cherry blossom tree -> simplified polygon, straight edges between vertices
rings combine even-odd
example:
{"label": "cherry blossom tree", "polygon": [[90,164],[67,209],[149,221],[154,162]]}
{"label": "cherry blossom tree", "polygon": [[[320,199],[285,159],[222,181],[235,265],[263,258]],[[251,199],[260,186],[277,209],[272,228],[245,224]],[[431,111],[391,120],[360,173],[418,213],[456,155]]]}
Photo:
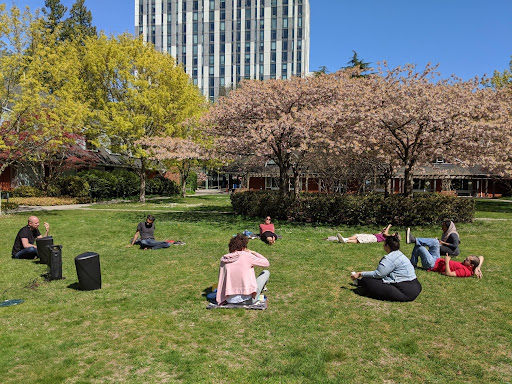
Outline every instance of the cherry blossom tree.
{"label": "cherry blossom tree", "polygon": [[[405,195],[412,196],[413,174],[417,166],[429,163],[438,158],[449,160],[457,158],[465,161],[469,164],[488,164],[496,153],[503,149],[504,133],[507,129],[507,121],[502,102],[497,92],[480,86],[481,82],[476,78],[469,81],[463,81],[454,77],[443,81],[436,72],[436,67],[428,66],[423,70],[417,71],[415,64],[390,69],[385,66],[379,69],[379,75],[368,78],[357,79],[361,86],[358,92],[351,95],[354,99],[350,113],[354,114],[356,123],[347,130],[346,119],[340,119],[343,123],[338,126],[339,135],[349,135],[362,151],[374,151],[380,160],[392,168],[403,167],[405,180]],[[340,113],[346,115],[347,111],[343,100],[339,100],[340,104]]]}
{"label": "cherry blossom tree", "polygon": [[191,169],[202,161],[211,160],[211,153],[205,144],[191,138],[172,137],[145,137],[137,141],[137,144],[146,149],[149,153],[149,159],[161,163],[168,169],[175,167],[178,169],[180,175],[181,195],[183,198],[186,193],[186,184],[190,174]]}
{"label": "cherry blossom tree", "polygon": [[231,91],[227,97],[220,98],[217,104],[212,106],[204,120],[213,135],[220,138],[219,144],[227,155],[257,156],[264,160],[272,160],[279,166],[279,186],[281,196],[287,192],[291,174],[296,192],[300,173],[307,164],[307,154],[319,143],[326,139],[333,126],[324,124],[330,117],[337,118],[334,108],[329,111],[325,108],[323,115],[318,113],[319,106],[332,105],[341,94],[339,88],[340,81],[332,75],[323,75],[305,78],[295,77],[289,80],[244,81],[238,89]]}

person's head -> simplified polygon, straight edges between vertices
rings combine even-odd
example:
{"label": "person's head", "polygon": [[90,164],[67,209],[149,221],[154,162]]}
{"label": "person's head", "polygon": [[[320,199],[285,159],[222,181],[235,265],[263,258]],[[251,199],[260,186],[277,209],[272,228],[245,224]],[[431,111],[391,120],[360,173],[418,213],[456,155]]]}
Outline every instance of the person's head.
{"label": "person's head", "polygon": [[443,232],[446,232],[449,228],[452,222],[450,219],[446,218],[444,218],[442,222],[442,228]]}
{"label": "person's head", "polygon": [[480,260],[478,256],[474,256],[470,255],[465,258],[462,263],[464,265],[467,267],[469,267],[473,270],[479,266],[480,262]]}
{"label": "person's head", "polygon": [[229,252],[231,253],[236,251],[240,251],[246,249],[248,244],[249,238],[246,236],[242,234],[237,234],[236,236],[232,237],[229,243]]}
{"label": "person's head", "polygon": [[28,226],[32,229],[37,229],[39,226],[39,221],[38,217],[34,216],[30,216],[28,219]]}
{"label": "person's head", "polygon": [[384,248],[385,248],[387,252],[394,251],[396,251],[400,249],[400,237],[399,235],[396,231],[395,233],[386,237],[384,243]]}
{"label": "person's head", "polygon": [[266,216],[264,220],[265,224],[270,224],[271,222],[271,218],[270,216]]}
{"label": "person's head", "polygon": [[145,222],[145,225],[147,228],[151,228],[152,225],[155,220],[155,217],[152,215],[148,215]]}

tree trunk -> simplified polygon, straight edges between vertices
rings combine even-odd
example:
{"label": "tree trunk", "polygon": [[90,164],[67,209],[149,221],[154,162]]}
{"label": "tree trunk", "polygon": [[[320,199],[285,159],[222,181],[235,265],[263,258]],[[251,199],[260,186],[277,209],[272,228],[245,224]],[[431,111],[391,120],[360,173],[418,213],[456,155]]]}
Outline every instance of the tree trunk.
{"label": "tree trunk", "polygon": [[279,192],[280,196],[284,198],[288,191],[288,176],[286,167],[285,167],[280,164],[279,167],[280,172],[279,181]]}
{"label": "tree trunk", "polygon": [[186,177],[183,172],[181,175],[181,197],[183,197],[184,198],[186,194]]}
{"label": "tree trunk", "polygon": [[142,157],[140,160],[141,161],[140,178],[140,185],[139,202],[144,203],[145,203],[145,197],[146,177],[146,166],[145,161]]}
{"label": "tree trunk", "polygon": [[180,172],[181,186],[181,197],[183,197],[184,198],[186,194],[186,184],[188,179],[190,168],[187,164],[183,164],[183,167]]}
{"label": "tree trunk", "polygon": [[407,197],[412,197],[413,195],[413,174],[411,169],[410,166],[405,166],[404,171],[404,195]]}

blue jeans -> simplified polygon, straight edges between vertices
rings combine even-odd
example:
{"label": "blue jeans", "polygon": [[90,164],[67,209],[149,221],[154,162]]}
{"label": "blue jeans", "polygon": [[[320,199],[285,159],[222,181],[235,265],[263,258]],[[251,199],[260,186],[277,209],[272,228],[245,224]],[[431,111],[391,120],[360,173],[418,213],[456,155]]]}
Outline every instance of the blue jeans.
{"label": "blue jeans", "polygon": [[135,244],[137,244],[141,246],[141,248],[145,248],[156,249],[166,248],[170,247],[171,244],[167,242],[163,241],[157,241],[154,239],[144,239],[142,240],[137,240]]}
{"label": "blue jeans", "polygon": [[434,267],[436,261],[440,256],[440,245],[438,239],[430,238],[416,238],[415,246],[412,252],[412,255],[410,260],[412,265],[417,268],[418,256],[421,260],[421,264],[424,269],[429,269]]}
{"label": "blue jeans", "polygon": [[14,255],[11,257],[14,259],[34,259],[38,257],[38,255],[37,248],[33,247],[29,247],[23,249],[19,251]]}

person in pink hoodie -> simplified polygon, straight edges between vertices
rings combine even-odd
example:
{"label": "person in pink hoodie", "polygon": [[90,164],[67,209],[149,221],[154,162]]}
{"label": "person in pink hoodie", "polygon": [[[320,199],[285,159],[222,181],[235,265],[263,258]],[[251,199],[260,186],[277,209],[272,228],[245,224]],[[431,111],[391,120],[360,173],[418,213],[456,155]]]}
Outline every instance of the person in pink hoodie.
{"label": "person in pink hoodie", "polygon": [[254,266],[265,267],[269,267],[269,261],[262,255],[254,251],[247,249],[249,239],[246,235],[238,234],[229,241],[229,253],[222,257],[220,265],[216,299],[217,303],[221,305],[225,303],[234,304],[253,304],[257,302],[261,293],[267,282],[270,274],[268,270],[262,271],[258,277],[255,277]]}

